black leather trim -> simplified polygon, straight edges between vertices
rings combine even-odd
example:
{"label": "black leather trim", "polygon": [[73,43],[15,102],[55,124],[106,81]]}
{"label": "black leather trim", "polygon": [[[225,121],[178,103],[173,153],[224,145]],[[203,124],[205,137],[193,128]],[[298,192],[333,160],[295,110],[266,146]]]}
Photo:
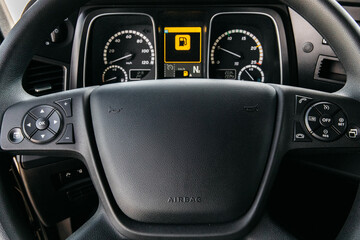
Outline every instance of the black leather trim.
{"label": "black leather trim", "polygon": [[88,221],[80,228],[73,234],[67,239],[70,240],[86,240],[90,239],[95,240],[101,240],[105,239],[107,240],[126,239],[126,238],[118,233],[109,221],[107,217],[105,212],[102,207],[99,207],[99,208],[92,218]]}
{"label": "black leather trim", "polygon": [[348,240],[354,240],[359,239],[360,233],[360,225],[359,227],[360,219],[360,187],[359,185],[358,191],[349,215],[342,229],[338,235],[337,238],[339,240],[345,239]]}
{"label": "black leather trim", "polygon": [[266,239],[274,239],[291,240],[295,240],[296,238],[289,233],[271,219],[269,215],[265,214],[257,226],[244,238],[245,240]]}

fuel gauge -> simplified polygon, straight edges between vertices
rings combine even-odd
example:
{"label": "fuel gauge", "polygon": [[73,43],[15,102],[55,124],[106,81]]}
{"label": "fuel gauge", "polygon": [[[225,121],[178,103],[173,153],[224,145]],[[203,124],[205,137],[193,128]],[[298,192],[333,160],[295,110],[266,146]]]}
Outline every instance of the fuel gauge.
{"label": "fuel gauge", "polygon": [[121,67],[117,65],[111,65],[105,69],[102,75],[102,81],[104,84],[118,82],[127,82],[128,80],[128,76],[125,70]]}

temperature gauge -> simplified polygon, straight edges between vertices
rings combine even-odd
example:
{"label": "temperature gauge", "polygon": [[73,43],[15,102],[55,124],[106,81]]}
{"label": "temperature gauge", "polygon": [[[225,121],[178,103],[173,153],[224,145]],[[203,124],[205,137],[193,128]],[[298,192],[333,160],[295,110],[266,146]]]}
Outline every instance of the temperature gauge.
{"label": "temperature gauge", "polygon": [[238,80],[253,81],[260,82],[264,82],[264,73],[261,68],[255,65],[247,65],[241,69],[238,75]]}

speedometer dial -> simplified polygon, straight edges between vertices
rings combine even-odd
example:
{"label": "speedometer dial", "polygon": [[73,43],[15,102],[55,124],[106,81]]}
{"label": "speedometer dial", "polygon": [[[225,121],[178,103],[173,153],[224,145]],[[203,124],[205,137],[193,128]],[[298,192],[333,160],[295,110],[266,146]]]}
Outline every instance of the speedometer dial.
{"label": "speedometer dial", "polygon": [[103,60],[105,65],[110,66],[115,64],[123,69],[129,77],[129,80],[140,80],[146,78],[146,75],[150,73],[153,66],[155,62],[155,51],[153,46],[151,42],[145,35],[138,31],[132,30],[123,30],[118,32],[109,38],[104,48],[103,56]]}
{"label": "speedometer dial", "polygon": [[232,29],[225,32],[218,37],[214,42],[211,48],[210,57],[210,77],[213,77],[227,79],[236,79],[239,73],[244,67],[248,65],[252,65],[261,66],[264,58],[264,54],[262,46],[260,42],[256,36],[250,32],[246,30],[240,29]]}

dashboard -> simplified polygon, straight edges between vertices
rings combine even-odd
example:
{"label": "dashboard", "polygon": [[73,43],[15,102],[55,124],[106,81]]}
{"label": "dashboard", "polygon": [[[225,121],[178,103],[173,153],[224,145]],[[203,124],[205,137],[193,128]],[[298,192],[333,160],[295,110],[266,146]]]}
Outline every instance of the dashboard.
{"label": "dashboard", "polygon": [[113,8],[91,9],[83,11],[83,19],[80,23],[82,32],[77,42],[79,46],[78,61],[83,70],[79,75],[82,80],[82,86],[100,85],[121,82],[158,79],[185,78],[204,78],[251,81],[283,84],[284,64],[283,55],[287,53],[287,47],[284,35],[284,28],[280,17],[277,12],[266,8],[235,8],[225,7],[191,8],[181,9],[174,7],[153,7],[151,8]]}
{"label": "dashboard", "polygon": [[[115,0],[101,1],[93,1],[73,13],[52,32],[39,49],[23,80],[24,89],[31,94],[38,96],[60,91],[92,86],[122,82],[155,80],[160,81],[183,78],[189,81],[193,79],[214,79],[218,82],[228,78],[237,81],[249,81],[289,85],[330,92],[338,91],[346,81],[346,75],[336,55],[321,34],[309,23],[292,9],[278,3],[256,2],[252,3],[228,1],[223,3],[212,1],[201,3],[188,1],[184,3],[176,2],[172,4],[162,1],[151,4],[144,1],[128,1],[120,5]],[[74,166],[72,159],[64,162],[57,162],[51,171],[43,170],[34,175],[34,157],[24,155],[21,160],[24,167],[30,169],[29,175],[40,177],[33,180],[32,188],[37,192],[41,182],[52,183],[42,180],[48,177],[56,178],[56,187],[62,187],[82,179],[77,173],[86,169],[80,162]],[[79,209],[79,205],[86,207],[84,203],[62,201],[64,192],[44,195],[38,201],[43,208],[39,211],[46,223],[54,224],[68,213],[62,209],[72,212]],[[360,23],[360,6],[347,5],[346,10],[350,12],[356,21]],[[96,206],[95,192],[92,188],[90,196]],[[306,128],[311,132],[313,128],[308,121]],[[68,180],[65,176],[69,174],[75,176]],[[90,184],[85,181],[84,188],[88,189]],[[322,137],[315,132],[314,138]],[[43,206],[43,201],[50,203]],[[53,213],[53,208],[59,211]],[[88,179],[88,174],[83,175]]]}

